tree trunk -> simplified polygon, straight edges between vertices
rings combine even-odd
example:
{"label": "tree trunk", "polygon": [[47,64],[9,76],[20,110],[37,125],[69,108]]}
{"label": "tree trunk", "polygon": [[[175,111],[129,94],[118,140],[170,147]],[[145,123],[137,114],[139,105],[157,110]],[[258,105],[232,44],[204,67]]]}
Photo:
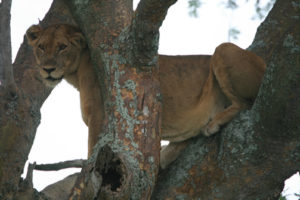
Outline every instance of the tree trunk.
{"label": "tree trunk", "polygon": [[[45,26],[58,23],[78,24],[86,36],[97,74],[99,78],[105,104],[105,125],[91,159],[84,167],[72,191],[70,199],[220,199],[277,199],[283,187],[283,181],[299,169],[300,153],[300,125],[300,27],[298,26],[300,19],[300,3],[294,0],[278,0],[265,21],[259,28],[255,39],[250,49],[264,58],[267,63],[267,71],[258,97],[252,109],[241,113],[218,134],[209,138],[199,136],[189,141],[189,145],[175,162],[157,176],[159,160],[160,104],[157,62],[158,30],[169,8],[176,0],[142,0],[133,14],[131,0],[84,1],[66,1],[54,0],[49,12],[40,25]],[[51,91],[42,84],[36,69],[31,49],[24,40],[13,66],[15,89],[0,89],[0,199],[44,199],[42,195],[34,191],[31,184],[25,182],[19,183],[21,173],[28,156],[40,118],[40,107]],[[0,64],[0,71],[5,68],[12,74],[11,66]],[[10,47],[4,47],[9,52]],[[72,13],[77,22],[73,20]]]}
{"label": "tree trunk", "polygon": [[256,200],[278,199],[284,185],[284,180],[299,170],[300,162],[300,72],[300,26],[295,25],[300,23],[300,2],[289,0],[278,0],[264,22],[259,28],[251,48],[255,52],[264,58],[267,63],[267,70],[258,96],[254,105],[251,110],[242,112],[219,133],[211,138],[198,137],[197,140],[191,140],[189,145],[176,161],[168,168],[160,173],[153,195],[151,199],[203,199],[207,200],[214,199],[243,199]]}
{"label": "tree trunk", "polygon": [[13,80],[12,74],[11,55],[11,47],[10,26],[10,13],[12,0],[4,0],[0,5],[0,24],[1,24],[0,28],[0,32],[1,36],[0,41],[1,46],[0,51],[0,87],[7,87],[7,85],[12,84]]}
{"label": "tree trunk", "polygon": [[[162,3],[157,0],[145,0],[141,1],[135,13],[132,12],[132,0],[120,1],[111,0],[107,1],[99,1],[93,0],[88,2],[70,1],[69,5],[82,30],[88,39],[88,43],[96,69],[99,73],[99,78],[105,105],[105,126],[98,143],[91,164],[84,168],[82,175],[78,180],[72,193],[71,199],[150,199],[155,184],[159,166],[160,138],[160,109],[157,57],[159,30],[168,8],[176,1],[166,0]],[[91,182],[92,177],[98,177],[98,182]]]}
{"label": "tree trunk", "polygon": [[[33,142],[37,128],[40,122],[40,109],[43,103],[50,93],[50,89],[45,87],[39,77],[38,71],[37,71],[31,48],[27,44],[26,39],[20,48],[20,49],[13,65],[14,73],[14,78],[11,82],[15,83],[14,87],[9,87],[1,88],[0,99],[0,199],[16,199],[15,195],[19,192],[22,192],[19,183],[22,172]],[[55,1],[52,6],[49,12],[43,21],[42,25],[48,25],[54,23],[59,23],[63,22],[68,23],[74,23],[64,4],[60,1]],[[10,61],[10,65],[0,66],[1,71],[5,66],[6,68],[7,74],[12,74],[11,64],[11,59]],[[8,53],[10,50],[10,44],[4,47]],[[28,199],[32,199],[33,190],[27,193],[30,193]],[[11,54],[9,54],[4,56],[11,58]],[[9,26],[9,22],[6,29],[10,31]],[[10,38],[6,38],[6,41],[10,41]],[[1,32],[3,27],[1,23]],[[7,1],[8,0],[4,0],[3,4]],[[6,12],[5,14],[9,16]],[[24,194],[19,196],[24,196]]]}

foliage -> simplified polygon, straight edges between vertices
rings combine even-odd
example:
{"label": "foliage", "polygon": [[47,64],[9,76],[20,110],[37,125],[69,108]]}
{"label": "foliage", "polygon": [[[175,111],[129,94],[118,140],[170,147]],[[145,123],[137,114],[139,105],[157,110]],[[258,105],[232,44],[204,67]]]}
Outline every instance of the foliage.
{"label": "foliage", "polygon": [[[263,19],[269,11],[275,2],[277,0],[269,0],[265,3],[261,1],[263,0],[256,0],[253,6],[254,6],[256,13],[255,17],[254,15],[253,18],[254,19]],[[189,14],[194,17],[197,17],[198,15],[197,10],[201,7],[203,0],[188,0],[189,8],[190,9]],[[237,9],[239,6],[239,2],[238,4],[237,0],[221,0],[223,1],[222,4],[226,7],[224,8],[235,10],[233,9]],[[244,0],[248,3],[253,3],[248,0]]]}
{"label": "foliage", "polygon": [[234,9],[238,8],[238,3],[237,5],[236,0],[227,0],[226,4],[225,2],[226,8],[232,9]]}
{"label": "foliage", "polygon": [[200,0],[189,0],[188,2],[190,11],[189,9],[189,12],[190,16],[197,17],[198,17],[198,13],[197,11],[199,7],[200,9],[201,4]]}
{"label": "foliage", "polygon": [[[259,19],[257,20],[262,20],[267,14],[275,2],[277,0],[267,0],[267,2],[260,0],[256,0],[255,2],[247,0],[244,0],[244,2],[249,3],[254,3],[255,15],[251,18],[254,20]],[[189,8],[189,12],[190,16],[194,17],[198,17],[198,10],[201,6],[204,0],[188,0]],[[233,0],[222,0],[222,5],[227,9],[233,10],[232,11],[232,12],[238,8],[240,7],[241,1]],[[231,39],[235,40],[238,39],[238,36],[240,32],[237,28],[233,27],[229,27],[228,34],[228,41],[231,41]]]}
{"label": "foliage", "polygon": [[240,31],[234,27],[230,27],[228,31],[228,40],[229,42],[231,38],[235,40],[239,39],[238,38],[239,33],[240,35]]}
{"label": "foliage", "polygon": [[271,8],[275,2],[277,0],[269,0],[265,5],[261,5],[261,0],[256,0],[255,6],[256,14],[258,15],[254,16],[253,15],[253,19],[257,18],[261,20],[262,19],[264,18]]}

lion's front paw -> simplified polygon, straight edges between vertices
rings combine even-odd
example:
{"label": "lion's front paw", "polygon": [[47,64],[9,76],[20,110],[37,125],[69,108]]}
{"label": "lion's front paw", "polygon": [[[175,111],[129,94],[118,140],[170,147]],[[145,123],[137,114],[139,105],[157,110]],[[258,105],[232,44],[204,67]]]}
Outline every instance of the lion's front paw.
{"label": "lion's front paw", "polygon": [[214,134],[220,130],[220,126],[218,124],[210,123],[209,123],[204,130],[204,135],[208,137],[209,136],[213,135]]}

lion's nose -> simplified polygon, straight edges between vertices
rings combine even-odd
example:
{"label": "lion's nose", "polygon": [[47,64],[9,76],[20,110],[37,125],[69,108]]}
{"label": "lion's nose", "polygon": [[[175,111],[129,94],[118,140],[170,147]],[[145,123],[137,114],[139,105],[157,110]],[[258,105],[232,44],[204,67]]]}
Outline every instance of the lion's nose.
{"label": "lion's nose", "polygon": [[50,74],[51,72],[55,70],[55,68],[43,68],[43,70]]}

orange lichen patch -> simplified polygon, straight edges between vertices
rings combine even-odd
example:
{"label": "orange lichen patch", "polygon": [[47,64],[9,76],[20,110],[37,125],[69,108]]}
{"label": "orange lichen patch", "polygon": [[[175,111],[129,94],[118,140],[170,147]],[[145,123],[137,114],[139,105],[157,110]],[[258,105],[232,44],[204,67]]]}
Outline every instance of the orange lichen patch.
{"label": "orange lichen patch", "polygon": [[127,99],[132,100],[134,97],[133,93],[131,93],[133,92],[125,88],[123,88],[122,90],[121,88],[121,93],[122,97],[124,100]]}
{"label": "orange lichen patch", "polygon": [[136,132],[138,136],[142,136],[142,131],[139,130]]}
{"label": "orange lichen patch", "polygon": [[124,139],[123,141],[124,145],[129,147],[130,143],[131,144],[129,140]]}
{"label": "orange lichen patch", "polygon": [[81,189],[75,187],[74,190],[75,195],[80,195],[81,193]]}
{"label": "orange lichen patch", "polygon": [[143,135],[142,134],[142,131],[141,131],[143,127],[143,125],[139,124],[135,124],[134,127],[134,133],[138,135],[139,136]]}
{"label": "orange lichen patch", "polygon": [[136,118],[140,121],[143,121],[145,117],[143,116],[145,115],[140,115]]}
{"label": "orange lichen patch", "polygon": [[[224,171],[220,168],[214,155],[216,152],[210,149],[208,154],[206,158],[200,162],[193,165],[188,171],[188,175],[180,187],[175,188],[174,198],[180,194],[186,195],[188,199],[198,199],[195,197],[206,197],[204,196],[215,194],[216,190],[222,190],[226,192],[230,193],[230,191],[239,190],[239,188],[244,188],[249,187],[249,185],[254,187],[260,179],[264,179],[272,170],[272,162],[266,163],[262,166],[258,166],[247,162],[243,163],[240,167],[238,167],[231,171],[227,171],[228,175],[229,176],[225,176]],[[213,197],[210,199],[221,199],[218,197]]]}
{"label": "orange lichen patch", "polygon": [[179,194],[187,194],[192,197],[193,196],[195,195],[195,191],[194,187],[198,187],[201,190],[202,183],[199,175],[199,170],[197,165],[194,165],[189,171],[189,176],[188,180],[184,183],[182,187],[178,188],[176,188],[176,193]]}
{"label": "orange lichen patch", "polygon": [[[252,183],[261,177],[263,177],[271,171],[273,167],[273,163],[269,162],[265,162],[263,166],[252,165],[251,163],[245,163],[244,166],[236,170],[240,171],[239,172],[235,179],[234,177],[232,180],[241,185],[242,184],[247,185],[250,183]],[[243,177],[242,179],[240,178]]]}
{"label": "orange lichen patch", "polygon": [[218,167],[216,158],[215,157],[216,153],[216,149],[211,149],[208,154],[206,158],[200,163],[196,163],[192,166],[188,172],[188,176],[186,180],[182,186],[175,189],[176,193],[179,194],[183,194],[188,195],[191,199],[195,198],[200,195],[198,194],[209,193],[213,191],[213,190],[216,186],[216,182],[222,181],[221,180],[223,176],[223,171]]}
{"label": "orange lichen patch", "polygon": [[84,183],[80,183],[80,188],[83,189],[84,187]]}
{"label": "orange lichen patch", "polygon": [[144,164],[143,163],[139,163],[139,167],[142,171],[144,168]]}
{"label": "orange lichen patch", "polygon": [[127,151],[128,150],[133,151],[135,149],[132,145],[131,140],[127,138],[122,138],[123,143]]}
{"label": "orange lichen patch", "polygon": [[115,110],[114,112],[114,116],[117,117],[121,114],[119,112]]}

